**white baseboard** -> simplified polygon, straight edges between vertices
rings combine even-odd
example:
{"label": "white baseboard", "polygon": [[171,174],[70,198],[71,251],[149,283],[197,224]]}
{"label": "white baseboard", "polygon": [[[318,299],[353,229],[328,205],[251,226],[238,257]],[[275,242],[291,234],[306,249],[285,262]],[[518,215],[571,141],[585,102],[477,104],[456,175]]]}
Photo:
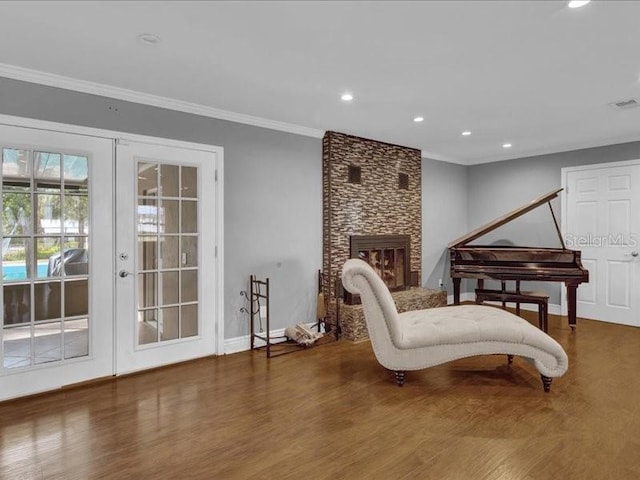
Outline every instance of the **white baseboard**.
{"label": "white baseboard", "polygon": [[[243,335],[245,336],[236,337],[224,340],[224,354],[230,354],[250,350],[251,345],[251,335]],[[273,330],[269,333],[271,338],[284,336],[284,327],[283,329]],[[261,346],[266,343],[256,338],[256,345]],[[273,343],[277,343],[286,339],[277,339],[272,341]]]}

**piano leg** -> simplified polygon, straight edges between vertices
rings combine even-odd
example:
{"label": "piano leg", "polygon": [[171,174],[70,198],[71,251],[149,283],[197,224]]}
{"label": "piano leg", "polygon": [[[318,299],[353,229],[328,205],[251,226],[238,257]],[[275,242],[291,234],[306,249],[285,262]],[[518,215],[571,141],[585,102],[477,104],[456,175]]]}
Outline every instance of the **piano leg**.
{"label": "piano leg", "polygon": [[454,305],[459,305],[460,303],[460,294],[461,278],[455,277],[451,280],[453,280],[454,294]]}
{"label": "piano leg", "polygon": [[567,296],[568,314],[569,327],[574,331],[576,327],[576,314],[577,292],[577,285],[573,285],[567,284]]}

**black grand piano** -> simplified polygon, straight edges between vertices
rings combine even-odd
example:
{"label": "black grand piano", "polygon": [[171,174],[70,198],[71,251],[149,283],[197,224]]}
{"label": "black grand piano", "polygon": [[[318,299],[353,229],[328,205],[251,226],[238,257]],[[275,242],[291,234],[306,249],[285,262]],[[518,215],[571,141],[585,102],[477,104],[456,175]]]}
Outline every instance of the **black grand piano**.
{"label": "black grand piano", "polygon": [[[589,280],[589,272],[581,265],[581,251],[566,249],[551,203],[563,189],[558,189],[544,195],[517,209],[457,239],[449,244],[451,267],[450,271],[454,287],[454,303],[459,305],[461,278],[478,278],[478,287],[483,288],[484,279],[494,279],[502,281],[543,281],[564,282],[567,289],[568,317],[570,326],[573,330],[576,325],[576,291],[579,284]],[[481,246],[468,244],[482,236],[546,203],[549,205],[562,248],[551,248],[508,246]]]}

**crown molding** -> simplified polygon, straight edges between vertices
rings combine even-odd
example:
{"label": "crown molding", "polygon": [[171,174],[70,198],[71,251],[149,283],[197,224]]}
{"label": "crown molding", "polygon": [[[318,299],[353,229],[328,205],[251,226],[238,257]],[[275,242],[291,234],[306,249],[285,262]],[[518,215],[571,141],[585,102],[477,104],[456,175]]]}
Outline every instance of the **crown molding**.
{"label": "crown molding", "polygon": [[229,111],[165,97],[78,79],[7,64],[0,63],[0,77],[4,77],[69,90],[100,96],[177,111],[254,126],[321,139],[325,131],[273,120]]}
{"label": "crown molding", "polygon": [[[109,98],[212,118],[315,138],[323,138],[325,131],[255,116],[248,115],[170,98],[79,79],[8,64],[0,63],[0,77],[22,81]],[[462,161],[432,152],[421,150],[421,158],[465,165]]]}

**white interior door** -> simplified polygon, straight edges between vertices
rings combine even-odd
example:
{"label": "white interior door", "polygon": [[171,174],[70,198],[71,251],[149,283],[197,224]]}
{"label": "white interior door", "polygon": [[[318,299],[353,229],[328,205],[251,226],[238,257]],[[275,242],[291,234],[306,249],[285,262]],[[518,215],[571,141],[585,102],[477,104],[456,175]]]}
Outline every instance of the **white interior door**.
{"label": "white interior door", "polygon": [[565,171],[568,191],[566,198],[565,236],[568,248],[582,250],[582,264],[590,272],[590,282],[579,287],[577,298],[577,316],[622,324],[640,326],[640,297],[638,287],[640,279],[640,165],[634,162],[624,165],[601,165]]}
{"label": "white interior door", "polygon": [[0,125],[0,143],[2,186],[2,286],[0,296],[3,307],[3,319],[0,331],[0,400],[30,394],[113,374],[113,262],[111,253],[113,249],[113,140],[17,126]]}
{"label": "white interior door", "polygon": [[213,146],[208,150],[118,140],[116,148],[116,210],[117,214],[116,251],[116,292],[117,300],[116,331],[116,373],[126,373],[217,353],[222,337],[222,320],[219,306],[220,266],[217,262],[219,206],[216,176],[221,150]]}

